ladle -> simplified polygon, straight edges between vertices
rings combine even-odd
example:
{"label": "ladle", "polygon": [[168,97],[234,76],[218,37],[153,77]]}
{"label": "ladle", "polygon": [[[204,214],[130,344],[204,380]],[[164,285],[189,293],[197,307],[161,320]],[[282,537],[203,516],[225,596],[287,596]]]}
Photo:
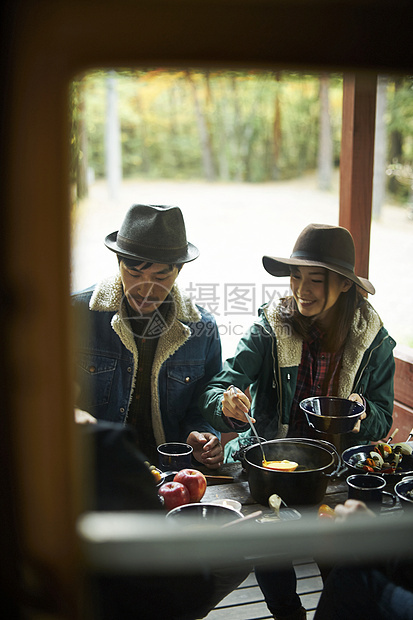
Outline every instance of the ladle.
{"label": "ladle", "polygon": [[[264,451],[262,443],[258,434],[255,428],[251,418],[247,412],[244,412],[244,413],[255,436],[260,446],[263,458],[263,462],[267,462]],[[230,388],[236,396],[237,392],[235,386],[231,385]]]}

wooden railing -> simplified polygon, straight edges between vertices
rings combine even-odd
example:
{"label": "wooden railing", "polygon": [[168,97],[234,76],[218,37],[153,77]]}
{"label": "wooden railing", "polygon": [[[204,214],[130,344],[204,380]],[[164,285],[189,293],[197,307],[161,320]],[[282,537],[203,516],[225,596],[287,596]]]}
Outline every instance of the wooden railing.
{"label": "wooden railing", "polygon": [[405,441],[413,427],[413,349],[399,344],[395,349],[394,355],[396,366],[394,384],[395,398],[394,402],[393,425],[390,434],[397,428],[399,429],[397,436],[394,441]]}

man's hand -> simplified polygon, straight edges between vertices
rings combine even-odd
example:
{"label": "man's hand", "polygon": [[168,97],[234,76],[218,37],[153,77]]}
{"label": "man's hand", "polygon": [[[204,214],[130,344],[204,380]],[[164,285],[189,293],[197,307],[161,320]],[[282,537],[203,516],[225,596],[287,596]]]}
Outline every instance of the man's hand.
{"label": "man's hand", "polygon": [[97,419],[92,416],[92,415],[85,411],[78,409],[75,408],[74,411],[75,422],[79,424],[86,424],[93,423],[93,424],[97,423]]}
{"label": "man's hand", "polygon": [[187,437],[186,442],[193,447],[193,455],[195,459],[206,466],[211,469],[217,469],[222,465],[224,457],[224,451],[218,438],[213,433],[193,431]]}

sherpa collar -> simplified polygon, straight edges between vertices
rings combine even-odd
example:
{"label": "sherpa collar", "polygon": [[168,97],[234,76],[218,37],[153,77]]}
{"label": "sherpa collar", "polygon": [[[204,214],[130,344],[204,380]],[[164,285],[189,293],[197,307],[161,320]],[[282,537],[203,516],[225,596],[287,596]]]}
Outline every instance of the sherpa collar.
{"label": "sherpa collar", "polygon": [[[165,442],[165,436],[160,408],[158,383],[159,379],[159,373],[163,363],[185,343],[191,335],[191,331],[187,324],[191,322],[199,322],[203,317],[190,299],[181,292],[175,283],[170,292],[173,299],[175,314],[167,320],[170,324],[168,329],[160,335],[153,363],[151,384],[152,396],[152,421],[155,438],[158,445]],[[125,347],[132,353],[134,361],[134,372],[130,397],[132,397],[135,384],[138,365],[138,350],[132,333],[128,326],[126,307],[122,300],[124,295],[120,275],[104,279],[99,285],[97,285],[91,297],[89,307],[91,311],[106,312],[114,312],[111,321],[111,326]]]}
{"label": "sherpa collar", "polygon": [[[102,280],[95,288],[90,300],[89,308],[93,311],[107,311],[120,312],[121,316],[124,316],[124,308],[122,302],[124,294],[120,274]],[[201,315],[190,299],[182,293],[176,283],[171,289],[171,294],[174,300],[176,311],[176,318],[183,323],[195,322],[201,320]]]}
{"label": "sherpa collar", "polygon": [[[346,397],[350,394],[354,383],[355,376],[365,352],[372,343],[382,325],[381,318],[367,300],[361,308],[357,308],[343,352],[342,365],[339,382],[339,392],[337,396]],[[264,309],[264,313],[276,337],[278,361],[279,367],[288,367],[299,366],[302,354],[302,338],[292,332],[290,327],[283,320],[280,303],[273,302]]]}

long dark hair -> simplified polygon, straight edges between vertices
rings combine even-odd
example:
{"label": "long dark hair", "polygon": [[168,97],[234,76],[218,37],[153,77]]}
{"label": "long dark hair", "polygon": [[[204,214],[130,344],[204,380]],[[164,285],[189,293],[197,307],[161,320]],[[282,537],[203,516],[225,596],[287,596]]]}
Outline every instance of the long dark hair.
{"label": "long dark hair", "polygon": [[[365,298],[354,283],[347,292],[342,292],[339,296],[331,311],[333,315],[326,333],[324,337],[324,343],[327,350],[333,352],[338,351],[346,341],[356,309],[365,303]],[[306,317],[300,314],[295,300],[293,296],[288,296],[282,302],[282,310],[284,321],[289,326],[300,336],[307,341],[312,326],[317,325],[318,315],[313,317]],[[329,271],[327,270],[324,284],[325,292],[325,303],[327,303],[329,288]]]}

